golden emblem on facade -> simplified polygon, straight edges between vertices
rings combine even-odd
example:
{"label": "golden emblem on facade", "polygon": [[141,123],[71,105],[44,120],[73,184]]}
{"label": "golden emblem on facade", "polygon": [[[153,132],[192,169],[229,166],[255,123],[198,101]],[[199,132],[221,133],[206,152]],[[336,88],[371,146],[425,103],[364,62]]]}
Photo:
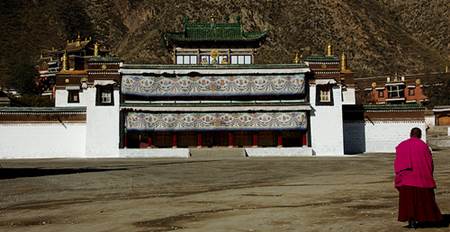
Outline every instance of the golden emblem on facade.
{"label": "golden emblem on facade", "polygon": [[211,64],[217,64],[218,62],[218,58],[217,60],[219,53],[220,52],[216,49],[212,49],[210,53],[211,59],[212,57]]}

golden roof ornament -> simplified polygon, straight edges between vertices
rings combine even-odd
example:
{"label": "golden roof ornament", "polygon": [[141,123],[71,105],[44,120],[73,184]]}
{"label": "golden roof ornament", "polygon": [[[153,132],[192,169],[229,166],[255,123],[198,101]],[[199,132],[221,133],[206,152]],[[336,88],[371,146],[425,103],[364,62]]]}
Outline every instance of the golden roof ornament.
{"label": "golden roof ornament", "polygon": [[97,57],[98,55],[99,48],[99,44],[96,42],[94,45],[94,56]]}
{"label": "golden roof ornament", "polygon": [[346,56],[344,52],[342,52],[341,57],[341,71],[343,71],[347,70]]}
{"label": "golden roof ornament", "polygon": [[81,40],[80,33],[78,33],[76,42],[76,46],[79,47],[81,46]]}
{"label": "golden roof ornament", "polygon": [[376,82],[372,82],[371,86],[372,88],[376,88],[377,85]]}
{"label": "golden roof ornament", "polygon": [[332,47],[330,43],[327,45],[327,56],[332,56]]}
{"label": "golden roof ornament", "polygon": [[300,62],[299,52],[296,52],[296,53],[295,57],[293,61],[295,64],[299,64]]}
{"label": "golden roof ornament", "polygon": [[68,52],[64,51],[64,54],[62,58],[62,62],[63,66],[62,70],[67,70],[67,53]]}
{"label": "golden roof ornament", "polygon": [[218,58],[217,60],[219,53],[218,49],[212,49],[210,53],[210,55],[212,59],[211,64],[217,64],[218,62]]}

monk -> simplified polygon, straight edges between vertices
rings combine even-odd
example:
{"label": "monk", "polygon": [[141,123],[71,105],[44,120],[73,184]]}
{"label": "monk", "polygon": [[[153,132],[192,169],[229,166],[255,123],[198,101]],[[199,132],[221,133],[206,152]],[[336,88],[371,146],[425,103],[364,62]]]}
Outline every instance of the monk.
{"label": "monk", "polygon": [[395,176],[395,186],[399,192],[399,204],[398,221],[409,223],[407,227],[412,228],[416,228],[423,223],[434,223],[439,222],[443,219],[440,210],[436,204],[434,191],[436,184],[433,175],[434,167],[431,153],[426,143],[421,140],[422,131],[418,128],[413,128],[410,133],[410,138],[400,143],[396,148],[396,157],[394,162]]}

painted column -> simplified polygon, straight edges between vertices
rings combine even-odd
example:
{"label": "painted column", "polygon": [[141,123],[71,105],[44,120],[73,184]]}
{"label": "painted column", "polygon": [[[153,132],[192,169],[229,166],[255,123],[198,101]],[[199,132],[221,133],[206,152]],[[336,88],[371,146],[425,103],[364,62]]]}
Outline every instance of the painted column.
{"label": "painted column", "polygon": [[277,135],[277,146],[279,147],[283,147],[282,133],[280,131]]}
{"label": "painted column", "polygon": [[233,148],[235,144],[234,143],[234,136],[232,132],[228,132],[228,147],[232,148],[232,146]]}
{"label": "painted column", "polygon": [[306,131],[301,133],[302,135],[302,146],[304,147],[308,146],[308,135]]}
{"label": "painted column", "polygon": [[197,147],[200,148],[202,147],[203,142],[202,137],[203,139],[203,136],[201,132],[198,132],[197,135]]}
{"label": "painted column", "polygon": [[258,145],[258,132],[254,132],[252,135],[252,145],[253,147],[257,147]]}
{"label": "painted column", "polygon": [[125,128],[124,135],[124,148],[127,148],[128,144],[128,141],[127,132]]}
{"label": "painted column", "polygon": [[172,147],[175,148],[177,147],[177,136],[176,132],[173,132],[172,137]]}
{"label": "painted column", "polygon": [[153,146],[153,142],[152,139],[151,134],[148,134],[148,139],[147,144],[148,142],[148,148],[151,148]]}

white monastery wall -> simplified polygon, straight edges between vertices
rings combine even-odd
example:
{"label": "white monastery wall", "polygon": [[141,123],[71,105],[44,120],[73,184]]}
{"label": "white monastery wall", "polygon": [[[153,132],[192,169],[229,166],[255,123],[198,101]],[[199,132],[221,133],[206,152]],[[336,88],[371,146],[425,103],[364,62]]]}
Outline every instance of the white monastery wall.
{"label": "white monastery wall", "polygon": [[17,159],[24,158],[69,158],[84,157],[85,152],[86,130],[86,123],[73,123],[68,122],[60,123],[30,123],[18,122],[16,123],[0,124],[0,159],[11,158]]}
{"label": "white monastery wall", "polygon": [[120,96],[118,90],[114,90],[114,105],[108,106],[101,105],[97,106],[96,103],[96,88],[87,88],[88,100],[86,115],[87,115],[86,122],[87,120],[86,137],[86,157],[119,157],[119,109],[119,104]]}
{"label": "white monastery wall", "polygon": [[80,101],[77,103],[68,103],[68,90],[62,89],[64,90],[56,90],[55,95],[55,107],[65,107],[82,106],[86,107],[87,105],[87,92],[86,90],[80,91],[79,95]]}
{"label": "white monastery wall", "polygon": [[422,140],[426,141],[426,126],[425,121],[367,121],[363,122],[344,122],[345,146],[345,153],[360,153],[364,152],[369,153],[395,152],[395,147],[402,141],[409,138],[409,133],[412,128],[417,127],[421,129],[423,133],[422,136]]}
{"label": "white monastery wall", "polygon": [[310,119],[312,147],[316,155],[344,155],[344,149],[343,126],[342,109],[341,87],[333,87],[333,93],[334,105],[331,106],[327,105],[316,105],[316,85],[310,85],[310,101],[312,109]]}

